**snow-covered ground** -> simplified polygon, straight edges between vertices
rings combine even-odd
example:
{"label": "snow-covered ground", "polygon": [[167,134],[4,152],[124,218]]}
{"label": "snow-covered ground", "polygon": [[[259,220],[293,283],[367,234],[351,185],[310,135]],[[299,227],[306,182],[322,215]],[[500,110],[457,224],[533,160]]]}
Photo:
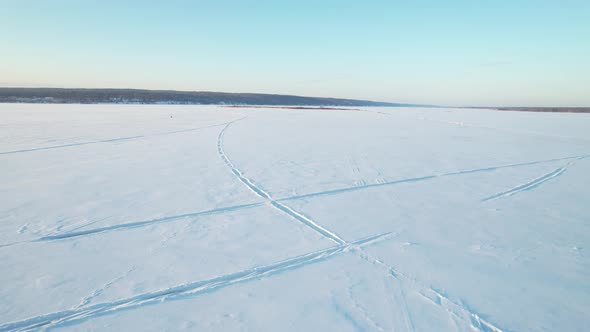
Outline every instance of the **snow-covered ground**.
{"label": "snow-covered ground", "polygon": [[50,105],[2,104],[0,112],[0,331],[40,330],[87,331],[239,330],[300,331],[582,331],[590,326],[590,115],[443,109],[366,108],[361,110],[234,109],[212,106]]}

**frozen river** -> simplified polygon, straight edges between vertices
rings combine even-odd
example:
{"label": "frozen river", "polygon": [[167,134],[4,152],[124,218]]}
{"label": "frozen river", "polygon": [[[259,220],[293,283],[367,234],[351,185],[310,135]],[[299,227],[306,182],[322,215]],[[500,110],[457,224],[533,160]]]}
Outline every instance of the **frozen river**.
{"label": "frozen river", "polygon": [[213,106],[76,105],[0,104],[0,331],[40,330],[75,331],[251,330],[286,331],[581,331],[590,323],[590,114],[567,114],[419,108],[369,108],[342,110],[235,109]]}

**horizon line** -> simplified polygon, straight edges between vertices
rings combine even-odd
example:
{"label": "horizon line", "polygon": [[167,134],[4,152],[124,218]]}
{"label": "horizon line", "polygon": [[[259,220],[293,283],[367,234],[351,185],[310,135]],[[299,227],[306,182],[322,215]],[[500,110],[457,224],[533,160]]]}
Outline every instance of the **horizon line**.
{"label": "horizon line", "polygon": [[490,108],[503,110],[519,108],[522,109],[590,109],[590,106],[556,106],[552,105],[536,106],[525,106],[521,105],[509,106],[504,106],[488,105],[484,106],[462,105],[425,104],[417,102],[408,102],[386,101],[366,99],[361,99],[345,97],[340,97],[314,96],[294,94],[282,93],[250,92],[234,92],[203,90],[186,90],[164,89],[133,88],[129,87],[125,88],[101,87],[61,87],[39,86],[0,86],[0,90],[5,89],[9,89],[32,90],[36,89],[53,90],[96,90],[129,91],[167,92],[190,93],[207,93],[233,95],[255,95],[278,96],[290,97],[309,98],[330,99],[363,102],[390,104],[397,104],[399,108],[404,106],[425,107],[448,108],[468,108],[479,109]]}

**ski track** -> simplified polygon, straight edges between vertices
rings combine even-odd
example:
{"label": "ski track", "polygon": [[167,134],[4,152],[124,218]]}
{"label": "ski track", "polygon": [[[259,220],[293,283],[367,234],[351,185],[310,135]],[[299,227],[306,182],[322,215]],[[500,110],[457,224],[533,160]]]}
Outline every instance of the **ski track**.
{"label": "ski track", "polygon": [[400,114],[396,114],[381,112],[373,112],[391,116],[397,115],[407,119],[422,121],[426,121],[436,123],[449,125],[462,127],[466,127],[489,130],[508,133],[510,134],[526,136],[536,136],[546,138],[558,139],[573,140],[584,141],[588,142],[590,140],[579,137],[575,137],[561,136],[550,135],[534,132],[519,131],[505,128],[493,127],[457,121],[440,120],[429,118],[423,116],[419,117],[408,116]]}
{"label": "ski track", "polygon": [[186,218],[194,218],[204,216],[219,214],[252,208],[264,205],[266,203],[253,203],[251,204],[239,205],[221,208],[198,212],[178,215],[142,221],[133,222],[91,229],[82,231],[62,233],[63,234],[50,235],[42,237],[30,242],[41,242],[68,239],[72,238],[106,232],[110,231],[130,229],[147,226],[155,224],[160,224]]}
{"label": "ski track", "polygon": [[[223,153],[222,160],[232,169],[232,173],[238,177],[248,188],[276,208],[309,226],[324,236],[329,237],[336,243],[345,243],[342,239],[335,234],[321,227],[303,215],[294,211],[280,202],[333,195],[404,183],[424,181],[442,177],[482,172],[493,171],[506,168],[519,167],[575,159],[575,161],[586,159],[590,155],[574,156],[521,163],[481,168],[434,175],[430,175],[392,181],[328,190],[276,199],[272,199],[269,194],[255,186],[252,181],[244,177],[231,163]],[[128,230],[156,224],[177,221],[186,218],[218,214],[265,205],[265,203],[252,203],[254,204],[237,205],[216,209],[200,211],[148,220],[131,222],[76,232],[66,232],[54,235],[49,235],[33,240],[0,244],[0,248],[27,243],[60,240],[120,230]],[[481,200],[485,201],[513,194],[511,190],[493,195]],[[524,189],[529,190],[543,183],[542,182],[530,187]],[[218,141],[218,151],[220,146]],[[548,178],[543,181],[551,180]]]}
{"label": "ski track", "polygon": [[[409,310],[407,302],[403,293],[403,286],[400,280],[397,279],[387,272],[386,278],[391,278],[392,280],[385,280],[386,290],[392,293],[386,298],[391,304],[391,306],[394,311],[391,316],[393,327],[391,330],[398,331],[409,331],[414,332],[415,330],[414,326],[409,314]],[[398,317],[398,312],[400,316]]]}
{"label": "ski track", "polygon": [[73,231],[50,235],[48,235],[32,240],[0,244],[0,248],[23,244],[45,242],[63,240],[85,236],[89,236],[112,231],[121,231],[144,227],[152,225],[173,222],[188,218],[197,218],[199,217],[226,213],[240,210],[253,208],[265,205],[266,203],[252,203],[250,204],[238,205],[190,213],[140,221],[124,223],[81,231]]}
{"label": "ski track", "polygon": [[92,294],[83,298],[80,303],[76,309],[86,306],[96,298],[102,294],[114,284],[121,280],[125,278],[137,268],[133,267],[132,268],[128,270],[123,274],[113,279],[105,284],[100,288],[95,290]]}
{"label": "ski track", "polygon": [[[273,199],[271,195],[253,183],[253,181],[243,176],[241,171],[234,165],[225,153],[223,149],[223,136],[225,132],[233,123],[246,118],[242,117],[227,124],[220,132],[218,138],[218,151],[220,156],[240,181],[260,197],[270,202],[272,206],[308,226],[326,238],[335,242],[340,246],[346,246],[357,256],[371,264],[385,268],[388,275],[396,279],[400,276],[416,285],[430,289],[432,289],[423,285],[423,283],[408,277],[398,271],[393,267],[388,265],[379,259],[370,255],[363,250],[361,246],[353,243],[349,243],[336,235],[335,233],[324,228],[312,220]],[[445,297],[444,298],[447,302],[457,307],[460,312],[471,317],[473,321],[477,321],[480,326],[484,326],[490,330],[484,330],[484,332],[503,332],[498,328],[488,322],[483,320],[475,313],[468,308],[455,303]],[[413,331],[414,327],[409,314],[404,295],[403,303],[399,303],[402,307],[405,326],[409,331]],[[482,171],[488,171],[495,170],[503,167],[490,167],[482,169],[463,171],[444,174],[447,176],[465,174]],[[529,165],[534,163],[529,162],[527,163],[504,166],[505,167],[513,167],[523,165]],[[437,176],[428,176],[419,179],[426,179],[435,177]]]}
{"label": "ski track", "polygon": [[334,189],[299,195],[277,199],[277,201],[285,201],[303,199],[321,196],[332,195],[349,192],[357,191],[379,187],[381,187],[403,183],[424,181],[442,177],[457,176],[467,174],[482,172],[489,172],[502,169],[519,167],[540,164],[573,159],[579,160],[588,157],[589,155],[583,155],[581,156],[573,156],[561,158],[542,160],[520,163],[496,166],[452,172],[440,174],[429,175],[417,177],[371,184]]}
{"label": "ski track", "polygon": [[[490,322],[481,318],[481,315],[475,312],[467,306],[459,304],[453,301],[447,296],[422,282],[401,272],[394,267],[387,264],[376,257],[370,255],[361,249],[353,246],[351,250],[358,250],[360,257],[366,261],[385,270],[388,275],[397,280],[403,279],[411,284],[420,294],[428,299],[435,304],[441,307],[451,314],[452,314],[469,324],[476,330],[486,332],[502,332],[505,331]],[[407,309],[407,303],[404,301],[402,309],[406,311],[404,315],[407,320],[408,325],[408,329],[414,329],[413,325]]]}
{"label": "ski track", "polygon": [[223,149],[223,138],[225,131],[229,128],[231,124],[246,118],[247,117],[242,117],[227,124],[219,133],[217,146],[219,155],[232,172],[240,181],[254,193],[268,202],[276,209],[289,216],[312,229],[326,238],[338,244],[345,244],[346,242],[333,232],[323,227],[304,215],[277,201],[272,198],[271,195],[255,184],[248,178],[244,176],[240,170],[236,167],[234,165],[225,153]]}
{"label": "ski track", "polygon": [[193,297],[229,286],[263,278],[278,274],[282,272],[292,270],[327,260],[348,251],[354,246],[361,247],[373,244],[387,239],[392,233],[383,233],[349,243],[337,245],[329,248],[290,258],[266,265],[256,267],[238,272],[228,274],[206,280],[198,281],[180,285],[158,291],[145,293],[129,298],[66,310],[38,316],[15,322],[0,325],[0,331],[28,331],[38,329],[54,328],[66,325],[73,325],[89,319],[126,310],[134,309],[152,304],[162,303],[166,301]]}
{"label": "ski track", "polygon": [[458,305],[440,292],[432,288],[425,288],[417,294],[419,294],[436,306],[444,308],[449,314],[469,324],[471,328],[477,331],[488,332],[501,332],[505,331],[486,320],[482,318],[476,313],[464,306]]}
{"label": "ski track", "polygon": [[[272,206],[288,215],[317,232],[327,239],[331,240],[341,246],[350,246],[353,253],[363,259],[368,256],[359,245],[352,244],[348,245],[348,243],[333,232],[325,228],[298,212],[285,205],[273,200],[272,196],[256,185],[249,179],[243,176],[241,172],[231,161],[225,153],[223,149],[223,135],[232,123],[228,123],[220,133],[218,139],[218,152],[226,164],[239,179],[256,194],[270,202]],[[407,311],[407,304],[402,303],[402,307],[404,307],[404,316],[405,324],[409,332],[414,330]]]}
{"label": "ski track", "polygon": [[207,126],[166,132],[134,136],[123,137],[108,139],[85,142],[75,143],[43,147],[34,148],[18,150],[6,151],[0,152],[0,155],[14,154],[21,153],[32,152],[57,149],[80,146],[93,144],[108,143],[124,141],[137,139],[149,137],[161,136],[194,131],[210,128],[216,127],[223,126],[228,123],[224,123]]}
{"label": "ski track", "polygon": [[[201,281],[185,284],[154,292],[145,293],[130,298],[88,306],[95,293],[84,299],[77,308],[34,317],[24,320],[0,325],[0,331],[23,331],[41,328],[50,328],[79,323],[91,318],[162,302],[195,296],[232,285],[266,277],[329,259],[341,253],[352,251],[363,260],[386,269],[387,275],[395,279],[401,278],[411,283],[420,294],[434,304],[443,308],[452,315],[470,324],[472,328],[486,332],[502,332],[502,330],[467,307],[454,302],[446,296],[421,282],[402,273],[378,259],[367,254],[362,247],[386,238],[393,233],[385,233],[352,242],[347,242],[331,231],[323,227],[307,217],[280,202],[355,191],[401,183],[422,181],[441,177],[491,171],[500,169],[575,159],[566,165],[529,182],[504,192],[493,195],[483,200],[499,198],[535,188],[545,182],[560,175],[573,163],[590,155],[576,156],[460,171],[365,185],[323,191],[284,198],[276,200],[268,193],[244,175],[233,164],[223,150],[223,136],[230,125],[247,117],[240,118],[226,123],[203,127],[149,135],[124,137],[112,139],[30,149],[0,152],[0,155],[63,148],[82,145],[129,140],[146,137],[172,134],[220,126],[225,126],[219,133],[217,145],[219,155],[235,176],[254,193],[267,202],[240,205],[143,221],[126,223],[83,231],[44,236],[36,240],[1,244],[0,248],[22,243],[53,241],[112,231],[129,229],[178,220],[184,218],[217,214],[260,206],[267,204],[296,220],[337,244],[333,247],[291,258],[274,263]],[[407,309],[407,303],[402,303],[406,327],[410,330],[415,330]],[[374,112],[387,115],[388,113]]]}
{"label": "ski track", "polygon": [[571,166],[577,161],[582,160],[588,156],[580,156],[569,162],[567,164],[528,182],[510,189],[490,196],[485,198],[481,199],[481,201],[487,201],[509,196],[534,189],[538,187],[544,183],[561,175]]}
{"label": "ski track", "polygon": [[353,281],[349,276],[347,276],[348,280],[351,285],[347,290],[347,296],[352,306],[362,317],[373,329],[380,331],[386,331],[378,322],[373,319],[368,311],[354,298],[353,293],[353,288],[356,286]]}
{"label": "ski track", "polygon": [[402,285],[400,281],[399,286],[400,296],[402,304],[403,309],[404,307],[403,313],[407,330],[410,331],[414,332],[415,330],[413,322],[407,302],[405,293],[404,292]]}
{"label": "ski track", "polygon": [[[379,258],[373,257],[360,248],[355,246],[352,250],[356,251],[358,256],[363,260],[371,264],[379,267],[384,269],[387,277],[391,277],[395,280],[399,287],[399,291],[403,292],[401,282],[396,276],[393,272],[395,269],[380,260]],[[398,304],[403,318],[404,324],[406,331],[415,331],[413,323],[410,316],[407,303],[403,294],[401,294],[401,299],[396,295],[396,291],[393,289],[392,298],[393,302]]]}

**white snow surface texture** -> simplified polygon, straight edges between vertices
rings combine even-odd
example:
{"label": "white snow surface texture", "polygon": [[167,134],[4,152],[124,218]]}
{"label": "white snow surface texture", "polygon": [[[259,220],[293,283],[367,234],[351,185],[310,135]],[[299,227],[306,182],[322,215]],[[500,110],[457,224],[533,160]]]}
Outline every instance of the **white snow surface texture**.
{"label": "white snow surface texture", "polygon": [[0,104],[0,331],[54,330],[63,331],[583,331],[590,325],[590,115],[431,108],[371,108],[339,110],[238,109],[213,106],[75,105]]}

